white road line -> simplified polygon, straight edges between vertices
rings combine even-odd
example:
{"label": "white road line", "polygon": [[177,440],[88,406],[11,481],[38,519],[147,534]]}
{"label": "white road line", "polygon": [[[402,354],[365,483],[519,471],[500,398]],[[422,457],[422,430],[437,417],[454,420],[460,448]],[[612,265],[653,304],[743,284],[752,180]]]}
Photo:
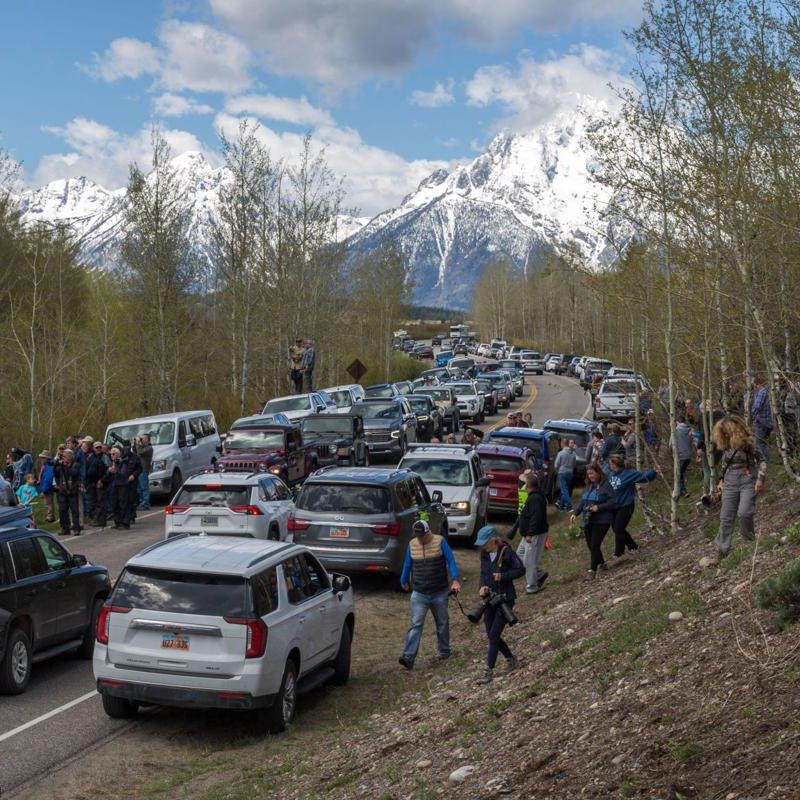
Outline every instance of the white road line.
{"label": "white road line", "polygon": [[35,726],[40,723],[49,719],[99,694],[96,690],[92,691],[58,707],[28,722],[0,735],[0,743]]}

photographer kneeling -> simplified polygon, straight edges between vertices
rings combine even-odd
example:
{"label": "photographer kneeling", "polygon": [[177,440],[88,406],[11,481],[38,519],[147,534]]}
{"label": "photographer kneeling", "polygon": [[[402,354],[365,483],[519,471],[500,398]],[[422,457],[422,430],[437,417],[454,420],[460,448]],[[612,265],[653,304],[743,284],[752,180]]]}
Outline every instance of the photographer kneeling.
{"label": "photographer kneeling", "polygon": [[468,615],[470,620],[477,623],[482,616],[485,624],[488,640],[487,667],[483,676],[476,683],[487,684],[492,680],[498,653],[502,653],[508,663],[509,671],[515,670],[519,663],[502,637],[503,630],[507,624],[513,624],[517,621],[512,610],[516,597],[513,581],[525,574],[525,567],[513,549],[493,526],[483,526],[476,535],[475,545],[482,547],[480,559],[481,573],[479,594],[484,601]]}

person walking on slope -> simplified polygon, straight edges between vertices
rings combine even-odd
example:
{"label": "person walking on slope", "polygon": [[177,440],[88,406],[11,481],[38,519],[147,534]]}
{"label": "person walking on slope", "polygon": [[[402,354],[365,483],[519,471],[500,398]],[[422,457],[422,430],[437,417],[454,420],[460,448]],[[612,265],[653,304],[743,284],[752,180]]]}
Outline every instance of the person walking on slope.
{"label": "person walking on slope", "polygon": [[[693,431],[684,413],[680,413],[677,418],[675,429],[675,440],[679,463],[679,496],[684,497],[688,495],[685,479],[685,475],[688,468],[696,454],[696,449]],[[670,448],[672,448],[672,438],[670,441]]]}
{"label": "person walking on slope", "polygon": [[560,490],[560,501],[556,506],[563,511],[572,511],[572,483],[575,469],[577,462],[577,455],[575,451],[573,442],[565,439],[562,443],[562,449],[557,455],[555,460],[554,467],[557,477]]}
{"label": "person walking on slope", "polygon": [[581,525],[590,554],[590,567],[585,580],[592,580],[596,578],[598,569],[606,567],[602,551],[602,543],[613,520],[613,514],[615,507],[614,492],[598,463],[587,467],[587,486],[569,521],[574,522],[579,514],[582,518]]}
{"label": "person walking on slope", "polygon": [[773,426],[773,420],[769,400],[769,391],[766,381],[762,376],[754,380],[754,394],[753,401],[750,411],[750,421],[755,433],[755,445],[765,462],[769,463],[770,454],[767,442],[772,432]]}
{"label": "person walking on slope", "polygon": [[652,469],[639,471],[626,467],[626,459],[620,454],[610,457],[609,464],[608,480],[614,492],[616,508],[614,512],[612,526],[615,536],[615,546],[612,560],[617,560],[624,554],[626,549],[631,552],[637,551],[640,547],[634,540],[627,527],[634,513],[636,496],[635,488],[637,484],[652,482],[660,472]]}
{"label": "person walking on slope", "polygon": [[767,461],[759,450],[743,418],[735,415],[727,415],[714,425],[713,438],[716,446],[723,454],[722,461],[723,467],[717,490],[721,491],[720,524],[716,539],[717,559],[727,556],[731,549],[734,524],[738,515],[742,537],[748,540],[754,540],[755,497],[763,490],[767,469]]}
{"label": "person walking on slope", "polygon": [[451,549],[444,537],[432,533],[427,521],[417,520],[413,526],[414,537],[408,545],[400,579],[401,586],[406,592],[411,588],[411,625],[407,633],[404,650],[398,662],[408,670],[412,669],[418,652],[425,618],[429,609],[436,623],[438,655],[441,660],[449,658],[450,654],[448,596],[450,590],[457,593],[461,590],[460,575]]}
{"label": "person walking on slope", "polygon": [[[480,559],[480,585],[479,594],[481,598],[488,599],[491,593],[502,595],[507,606],[513,607],[516,599],[516,593],[513,581],[525,574],[525,568],[514,550],[493,526],[484,526],[479,530],[474,544],[482,548]],[[497,605],[489,604],[483,615],[488,641],[487,664],[484,674],[478,679],[477,683],[486,684],[491,682],[498,655],[502,653],[506,660],[510,672],[518,667],[518,661],[502,637],[502,633],[507,623],[502,611]]]}
{"label": "person walking on slope", "polygon": [[529,473],[526,477],[526,501],[519,515],[516,525],[520,529],[521,540],[517,550],[517,554],[525,567],[526,583],[526,594],[535,594],[539,592],[548,576],[547,572],[539,569],[549,529],[547,514],[547,499],[541,491],[538,476],[534,473]]}

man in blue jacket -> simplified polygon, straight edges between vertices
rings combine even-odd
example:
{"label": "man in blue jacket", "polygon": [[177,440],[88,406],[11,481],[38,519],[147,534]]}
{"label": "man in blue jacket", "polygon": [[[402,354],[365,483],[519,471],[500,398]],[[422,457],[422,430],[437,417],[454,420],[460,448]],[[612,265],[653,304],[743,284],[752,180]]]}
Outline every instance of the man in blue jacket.
{"label": "man in blue jacket", "polygon": [[631,552],[638,550],[639,546],[628,531],[627,527],[634,513],[636,496],[635,488],[637,484],[648,483],[655,480],[660,471],[651,469],[640,472],[632,469],[625,469],[625,457],[618,455],[613,455],[609,460],[608,480],[614,492],[616,505],[612,526],[615,536],[615,548],[611,560],[616,560],[622,556],[627,548]]}
{"label": "man in blue jacket", "polygon": [[408,670],[412,669],[418,652],[424,623],[429,609],[436,623],[438,655],[443,660],[450,657],[448,594],[451,589],[456,593],[461,590],[460,575],[451,548],[442,536],[432,533],[427,521],[417,520],[413,527],[414,538],[409,542],[400,579],[401,586],[406,591],[413,587],[411,598],[411,625],[407,633],[403,655],[399,659],[399,663]]}

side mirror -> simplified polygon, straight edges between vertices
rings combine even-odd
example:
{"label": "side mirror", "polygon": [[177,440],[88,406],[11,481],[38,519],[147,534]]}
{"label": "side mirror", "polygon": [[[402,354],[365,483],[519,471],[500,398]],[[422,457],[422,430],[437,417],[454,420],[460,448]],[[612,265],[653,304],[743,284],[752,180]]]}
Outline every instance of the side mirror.
{"label": "side mirror", "polygon": [[478,480],[476,484],[479,487],[486,487],[490,485],[491,481],[488,477],[483,477],[479,479]]}
{"label": "side mirror", "polygon": [[223,448],[222,444],[216,446],[216,452],[221,454],[223,452]]}
{"label": "side mirror", "polygon": [[191,447],[195,447],[196,445],[196,437],[192,434],[187,434],[186,439],[186,446]]}
{"label": "side mirror", "polygon": [[437,503],[441,503],[443,500],[443,493],[439,490],[434,490],[431,495],[432,502]]}
{"label": "side mirror", "polygon": [[348,591],[351,587],[351,581],[348,576],[340,574],[333,574],[332,584],[333,590],[336,593]]}
{"label": "side mirror", "polygon": [[88,563],[86,556],[79,554],[73,554],[71,560],[71,567],[79,567],[86,566]]}

